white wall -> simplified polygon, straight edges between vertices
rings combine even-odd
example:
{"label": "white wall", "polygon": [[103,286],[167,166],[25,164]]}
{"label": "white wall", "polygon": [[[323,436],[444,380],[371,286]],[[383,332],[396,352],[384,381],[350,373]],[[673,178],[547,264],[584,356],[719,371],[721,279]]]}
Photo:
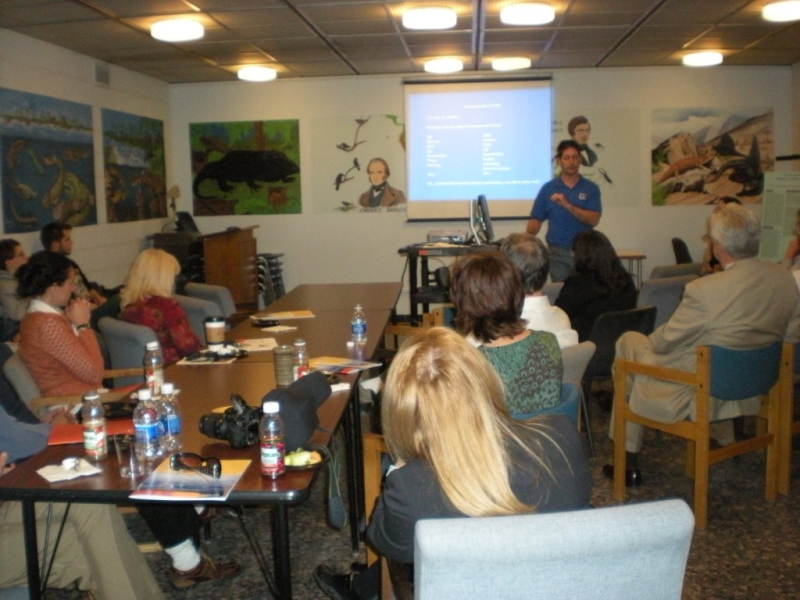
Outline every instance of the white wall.
{"label": "white wall", "polygon": [[[95,190],[98,206],[98,225],[74,228],[73,232],[74,246],[73,257],[89,278],[108,286],[114,286],[121,283],[132,261],[141,249],[146,247],[145,237],[156,231],[160,231],[168,220],[162,219],[124,223],[106,224],[106,214],[102,157],[102,138],[100,111],[105,108],[157,119],[164,121],[167,164],[167,174],[172,172],[169,145],[170,130],[168,126],[169,107],[168,84],[115,67],[110,67],[111,86],[95,85],[95,61],[85,56],[8,31],[0,29],[0,87],[49,96],[65,100],[87,104],[93,107],[95,158]],[[37,233],[13,234],[29,252],[41,250]]]}
{"label": "white wall", "polygon": [[[231,83],[170,85],[111,66],[111,87],[94,85],[94,60],[5,30],[0,30],[0,86],[93,105],[96,129],[95,143],[100,146],[99,112],[102,107],[165,120],[168,184],[179,183],[184,195],[177,201],[179,210],[191,210],[191,173],[188,124],[195,122],[300,119],[302,172],[314,172],[309,121],[360,114],[403,113],[402,77],[376,76],[283,80],[265,84]],[[651,111],[656,108],[681,107],[771,107],[775,108],[776,154],[788,154],[799,144],[791,139],[800,122],[791,100],[800,83],[795,67],[728,67],[698,69],[666,68],[562,70],[552,74],[557,111],[623,109],[631,111],[638,144],[630,159],[638,176],[632,206],[606,206],[600,227],[617,247],[646,251],[645,274],[655,265],[674,262],[669,238],[683,236],[696,258],[702,254],[700,238],[710,208],[704,206],[650,207],[649,167]],[[256,232],[260,252],[284,252],[284,275],[287,288],[309,282],[400,280],[405,266],[396,249],[411,243],[424,241],[428,230],[454,227],[453,223],[405,223],[405,214],[322,214],[307,212],[301,215],[197,217],[202,232],[215,232],[232,225],[260,225]],[[89,276],[109,285],[120,283],[129,265],[149,234],[162,228],[164,219],[107,225],[100,153],[96,153],[96,185],[99,225],[75,229],[75,257]],[[524,229],[524,221],[506,221],[495,223],[497,237]],[[18,235],[30,251],[40,249],[36,234]],[[313,193],[310,177],[303,177],[303,201]],[[794,164],[778,163],[780,169],[798,168]]]}
{"label": "white wall", "polygon": [[[557,110],[626,109],[639,121],[629,127],[638,137],[630,158],[638,175],[637,194],[631,206],[606,206],[600,226],[618,249],[638,249],[646,252],[645,277],[653,266],[675,262],[669,240],[674,236],[684,237],[698,261],[702,255],[701,237],[709,206],[654,207],[650,205],[650,122],[652,109],[674,107],[774,107],[777,154],[791,151],[792,70],[787,67],[725,67],[713,69],[659,68],[571,70],[555,71],[553,79]],[[175,177],[183,190],[191,190],[189,124],[195,122],[300,118],[302,173],[314,173],[308,120],[357,114],[403,113],[402,78],[395,75],[304,80],[280,80],[267,84],[238,83],[175,85],[170,87]],[[324,215],[307,212],[302,215],[197,218],[198,226],[206,233],[234,225],[260,224],[256,231],[260,251],[285,252],[284,277],[288,288],[307,282],[399,280],[405,264],[396,249],[411,243],[425,241],[427,230],[465,226],[451,223],[406,223],[402,213]],[[495,222],[496,236],[524,229],[524,221]],[[313,192],[309,177],[302,179],[304,204]],[[179,202],[182,209],[191,211],[191,198],[186,192]]]}

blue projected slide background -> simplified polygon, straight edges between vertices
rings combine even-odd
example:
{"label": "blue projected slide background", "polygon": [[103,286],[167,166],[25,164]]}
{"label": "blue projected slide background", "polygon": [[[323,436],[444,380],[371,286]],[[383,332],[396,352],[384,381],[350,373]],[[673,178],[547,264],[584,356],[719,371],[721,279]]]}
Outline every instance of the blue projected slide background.
{"label": "blue projected slide background", "polygon": [[493,216],[526,216],[540,187],[552,177],[551,137],[552,125],[552,92],[548,82],[496,82],[500,89],[487,89],[488,82],[477,84],[441,84],[431,92],[432,85],[407,86],[406,95],[409,219],[467,217],[468,201],[483,193],[489,200]]}

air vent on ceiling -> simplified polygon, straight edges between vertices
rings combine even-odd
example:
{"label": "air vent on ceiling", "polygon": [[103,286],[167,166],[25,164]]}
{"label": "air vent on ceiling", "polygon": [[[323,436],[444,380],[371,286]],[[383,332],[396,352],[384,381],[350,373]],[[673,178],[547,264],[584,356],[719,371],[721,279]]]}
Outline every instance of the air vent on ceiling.
{"label": "air vent on ceiling", "polygon": [[97,85],[110,86],[110,69],[108,65],[101,63],[95,63],[95,80]]}

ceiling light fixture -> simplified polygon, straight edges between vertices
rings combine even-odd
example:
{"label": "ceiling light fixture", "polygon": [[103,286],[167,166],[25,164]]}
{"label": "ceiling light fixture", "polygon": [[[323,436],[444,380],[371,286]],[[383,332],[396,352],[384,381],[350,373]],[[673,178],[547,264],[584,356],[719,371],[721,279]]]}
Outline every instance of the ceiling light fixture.
{"label": "ceiling light fixture", "polygon": [[153,23],[151,27],[151,36],[159,41],[172,42],[188,41],[198,39],[204,37],[204,27],[200,22],[189,19],[171,19]]}
{"label": "ceiling light fixture", "polygon": [[412,9],[405,12],[402,16],[402,23],[405,28],[415,30],[439,30],[452,28],[456,25],[457,17],[455,10],[445,7],[432,6]]}
{"label": "ceiling light fixture", "polygon": [[682,61],[685,66],[696,67],[701,67],[712,66],[720,64],[723,62],[723,56],[720,52],[714,51],[702,51],[684,55]]}
{"label": "ceiling light fixture", "polygon": [[492,62],[492,68],[497,71],[510,71],[530,68],[531,64],[531,59],[526,57],[504,57],[495,59]]}
{"label": "ceiling light fixture", "polygon": [[766,5],[762,10],[762,15],[765,20],[776,22],[783,22],[796,20],[800,20],[800,0],[788,0],[784,1],[774,2]]}
{"label": "ceiling light fixture", "polygon": [[543,2],[524,2],[505,6],[501,9],[500,14],[501,22],[508,25],[540,25],[552,22],[555,18],[555,10],[550,4]]}
{"label": "ceiling light fixture", "polygon": [[424,70],[429,73],[446,74],[457,72],[463,70],[463,63],[460,59],[454,58],[440,58],[427,61],[424,65]]}
{"label": "ceiling light fixture", "polygon": [[238,69],[238,78],[245,81],[256,82],[262,82],[274,80],[277,76],[277,72],[274,68],[259,66],[246,66]]}

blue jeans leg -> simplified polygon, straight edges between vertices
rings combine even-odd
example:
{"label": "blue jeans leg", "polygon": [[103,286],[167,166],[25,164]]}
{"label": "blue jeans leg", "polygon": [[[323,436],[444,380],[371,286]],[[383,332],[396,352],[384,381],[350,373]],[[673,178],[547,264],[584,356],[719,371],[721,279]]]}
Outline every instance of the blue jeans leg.
{"label": "blue jeans leg", "polygon": [[562,282],[567,278],[574,268],[574,263],[573,252],[569,248],[562,246],[554,246],[549,246],[550,258],[550,278],[552,282]]}

